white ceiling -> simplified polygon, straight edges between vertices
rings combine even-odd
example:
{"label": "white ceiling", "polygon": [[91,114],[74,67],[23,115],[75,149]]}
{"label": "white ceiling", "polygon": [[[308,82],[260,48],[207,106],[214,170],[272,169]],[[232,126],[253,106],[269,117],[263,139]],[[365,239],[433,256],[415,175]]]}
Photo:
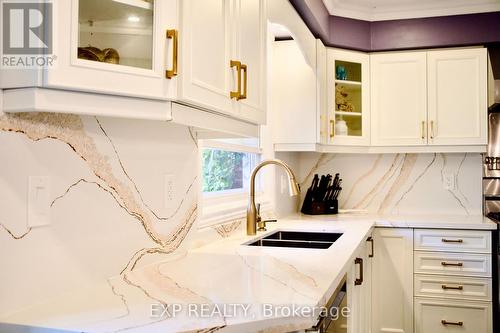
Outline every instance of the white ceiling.
{"label": "white ceiling", "polygon": [[455,15],[485,12],[500,11],[500,0],[322,0],[331,15],[346,17],[369,21],[376,21],[428,17]]}

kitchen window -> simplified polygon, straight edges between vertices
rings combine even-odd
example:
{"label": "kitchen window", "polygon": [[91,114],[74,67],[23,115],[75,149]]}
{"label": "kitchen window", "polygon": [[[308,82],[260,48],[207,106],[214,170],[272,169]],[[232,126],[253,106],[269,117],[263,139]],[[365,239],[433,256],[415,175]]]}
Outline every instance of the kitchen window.
{"label": "kitchen window", "polygon": [[[201,227],[217,224],[244,217],[248,202],[250,177],[252,172],[255,167],[261,160],[261,154],[258,139],[227,139],[223,140],[203,140],[201,143],[201,163],[202,216],[200,224]],[[256,191],[260,193],[260,179],[256,179]]]}

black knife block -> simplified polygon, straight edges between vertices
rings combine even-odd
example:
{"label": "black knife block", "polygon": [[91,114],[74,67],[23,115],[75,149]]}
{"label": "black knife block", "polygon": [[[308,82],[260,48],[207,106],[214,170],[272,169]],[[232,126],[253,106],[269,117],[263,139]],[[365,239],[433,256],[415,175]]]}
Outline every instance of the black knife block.
{"label": "black knife block", "polygon": [[337,198],[332,200],[322,201],[311,202],[308,204],[306,204],[305,200],[301,210],[301,213],[308,215],[317,215],[334,214],[338,214],[338,202]]}
{"label": "black knife block", "polygon": [[318,174],[315,174],[311,185],[307,190],[301,210],[302,214],[313,215],[338,214],[338,195],[342,189],[341,185],[342,181],[337,173],[333,179],[330,174],[321,176],[321,180]]}

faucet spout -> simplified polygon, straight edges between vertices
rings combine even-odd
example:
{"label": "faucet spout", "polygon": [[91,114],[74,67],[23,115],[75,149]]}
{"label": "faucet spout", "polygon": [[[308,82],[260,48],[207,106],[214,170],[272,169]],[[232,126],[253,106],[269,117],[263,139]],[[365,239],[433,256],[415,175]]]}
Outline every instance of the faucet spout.
{"label": "faucet spout", "polygon": [[267,165],[271,164],[278,165],[284,168],[289,178],[289,188],[290,196],[296,196],[300,193],[300,189],[295,176],[291,168],[284,162],[280,160],[276,159],[271,159],[260,162],[260,164],[256,166],[252,173],[250,180],[250,195],[249,202],[247,210],[247,235],[256,235],[257,224],[260,220],[259,212],[256,207],[255,200],[255,179],[258,172],[261,168]]}

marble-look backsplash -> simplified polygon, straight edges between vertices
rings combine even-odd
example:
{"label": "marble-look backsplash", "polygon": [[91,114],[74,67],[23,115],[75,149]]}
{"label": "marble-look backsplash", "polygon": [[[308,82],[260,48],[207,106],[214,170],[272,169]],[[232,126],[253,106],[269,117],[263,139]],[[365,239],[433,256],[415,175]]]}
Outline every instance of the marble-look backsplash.
{"label": "marble-look backsplash", "polygon": [[[473,215],[482,214],[482,189],[481,185],[482,169],[482,162],[481,155],[477,153],[429,154],[376,154],[370,155],[348,154],[328,154],[302,153],[299,158],[300,162],[301,185],[304,191],[310,186],[314,174],[340,173],[343,180],[342,186],[343,190],[339,198],[340,209],[349,209],[364,210],[371,213],[388,214],[460,214]],[[455,181],[455,187],[451,189],[445,189],[444,180],[447,175],[452,175]]]}
{"label": "marble-look backsplash", "polygon": [[[117,293],[114,283],[124,283],[146,294],[127,274],[135,268],[178,250],[182,252],[184,241],[194,226],[197,216],[198,182],[197,178],[198,148],[189,128],[164,122],[129,120],[40,113],[36,114],[0,114],[0,268],[0,316],[4,316],[67,292],[107,281],[109,287],[106,292],[119,303],[124,300]],[[50,210],[50,226],[32,228],[28,227],[28,180],[30,176],[48,176],[50,185],[49,200]],[[165,201],[165,175],[171,175],[175,178],[174,199],[171,203]]]}

